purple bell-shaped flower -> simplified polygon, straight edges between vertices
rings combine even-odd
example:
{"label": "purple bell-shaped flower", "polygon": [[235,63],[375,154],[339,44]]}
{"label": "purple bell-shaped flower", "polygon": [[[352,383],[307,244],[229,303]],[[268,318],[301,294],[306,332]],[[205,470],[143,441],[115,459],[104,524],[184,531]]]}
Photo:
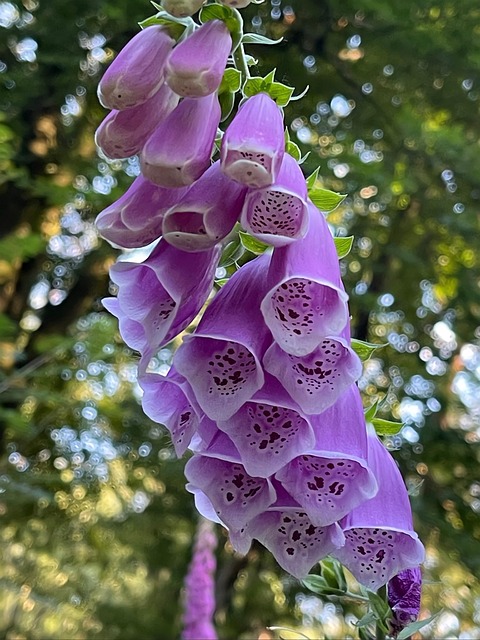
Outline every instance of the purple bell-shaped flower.
{"label": "purple bell-shaped flower", "polygon": [[176,189],[170,189],[157,186],[142,176],[138,176],[123,195],[98,215],[95,222],[101,236],[115,245],[127,248],[143,247],[151,243],[161,236],[164,216],[165,212],[179,200],[186,192],[188,188]]}
{"label": "purple bell-shaped flower", "polygon": [[305,509],[313,524],[320,526],[326,526],[339,520],[364,501],[373,497],[377,490],[377,484],[374,476],[367,464],[367,434],[362,403],[358,387],[353,383],[330,408],[318,415],[309,417],[316,436],[316,444],[310,450],[304,449],[302,453],[277,472],[275,477],[292,497]]}
{"label": "purple bell-shaped flower", "polygon": [[269,279],[272,286],[262,302],[261,308],[265,321],[279,346],[290,355],[303,356],[313,351],[325,336],[338,335],[346,325],[349,315],[347,303],[348,297],[343,287],[335,244],[323,215],[313,204],[309,203],[310,226],[305,237],[289,245],[275,249],[270,266]]}
{"label": "purple bell-shaped flower", "polygon": [[424,548],[413,528],[411,509],[405,484],[393,458],[375,434],[368,432],[368,464],[374,473],[379,487],[376,495],[351,511],[340,523],[346,537],[345,546],[333,553],[352,573],[360,583],[375,591],[403,570],[418,567],[424,560]]}
{"label": "purple bell-shaped flower", "polygon": [[146,142],[140,157],[142,174],[157,185],[174,188],[189,185],[199,178],[209,166],[215,138],[221,114],[221,110],[216,94],[212,94],[198,99],[185,98],[155,130]]}
{"label": "purple bell-shaped flower", "polygon": [[232,230],[239,217],[245,199],[246,187],[234,182],[224,175],[220,169],[220,163],[217,161],[192,185],[187,193],[166,214],[163,225],[163,233],[165,240],[174,246],[185,251],[202,251],[210,248],[225,238]]}
{"label": "purple bell-shaped flower", "polygon": [[420,611],[422,579],[421,571],[419,567],[409,569],[405,569],[391,579],[388,583],[387,589],[388,601],[392,611],[393,617],[390,623],[395,636],[405,627],[415,621],[418,617]]}
{"label": "purple bell-shaped flower", "polygon": [[174,48],[168,57],[165,67],[165,80],[175,93],[185,97],[196,98],[209,95],[217,90],[221,82],[232,45],[232,39],[229,31],[225,23],[219,20],[211,20],[204,24]]}
{"label": "purple bell-shaped flower", "polygon": [[152,132],[178,104],[179,98],[165,83],[153,96],[139,106],[121,111],[117,110],[111,111],[102,122],[95,133],[95,142],[107,157],[114,159],[127,158],[140,152]]}
{"label": "purple bell-shaped flower", "polygon": [[266,187],[275,182],[283,160],[285,143],[283,117],[282,113],[272,98],[264,93],[259,93],[247,99],[238,111],[230,125],[226,129],[221,146],[221,163],[222,171],[232,179],[253,188]]}
{"label": "purple bell-shaped flower", "polygon": [[164,64],[175,42],[163,26],[153,25],[142,30],[131,39],[120,52],[108,68],[99,83],[98,88],[98,99],[105,108],[122,110],[135,107],[145,102],[155,94],[163,84],[164,76]]}
{"label": "purple bell-shaped flower", "polygon": [[260,302],[265,293],[265,279],[270,257],[264,254],[240,268],[219,291],[207,308],[195,332],[185,337],[174,357],[175,368],[188,380],[203,411],[213,420],[227,420],[263,386],[264,378],[261,360],[266,347],[272,339],[260,314]]}
{"label": "purple bell-shaped flower", "polygon": [[185,253],[161,240],[146,260],[142,263],[118,262],[110,269],[110,277],[118,287],[117,298],[107,298],[103,300],[104,307],[119,318],[120,333],[127,344],[144,355],[150,355],[185,329],[201,309],[211,291],[220,250],[216,249],[197,254]]}
{"label": "purple bell-shaped flower", "polygon": [[253,190],[247,195],[241,219],[242,224],[247,231],[262,241],[275,247],[287,245],[304,237],[308,228],[307,187],[302,171],[293,157],[285,153],[282,164],[275,182],[269,186]]}

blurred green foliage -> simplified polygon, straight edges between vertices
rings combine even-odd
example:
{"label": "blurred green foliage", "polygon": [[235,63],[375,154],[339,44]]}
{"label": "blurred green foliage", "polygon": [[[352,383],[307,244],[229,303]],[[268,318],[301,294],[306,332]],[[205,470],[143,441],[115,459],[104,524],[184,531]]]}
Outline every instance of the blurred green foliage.
{"label": "blurred green foliage", "polygon": [[[95,235],[93,217],[123,192],[137,170],[135,160],[110,162],[97,157],[92,134],[105,113],[96,98],[96,82],[107,64],[153,9],[147,1],[123,3],[101,0],[66,3],[61,0],[1,0],[0,11],[0,416],[2,454],[0,460],[0,634],[8,640],[83,638],[174,638],[179,633],[181,585],[187,566],[196,519],[191,496],[184,491],[183,461],[177,461],[162,428],[142,415],[135,379],[135,355],[121,343],[114,320],[103,312],[100,300],[109,290],[108,269],[117,254]],[[348,195],[328,217],[338,236],[355,236],[351,252],[341,261],[357,339],[390,346],[372,353],[360,382],[367,406],[379,401],[378,418],[401,420],[405,427],[385,440],[400,463],[411,493],[417,529],[428,548],[423,615],[445,608],[423,637],[480,638],[480,492],[479,461],[480,415],[480,271],[478,255],[480,190],[479,123],[480,10],[474,2],[358,0],[271,0],[243,12],[249,31],[284,41],[276,47],[246,46],[259,63],[253,75],[264,76],[275,66],[276,79],[301,91],[310,84],[308,95],[285,108],[291,141],[310,154],[304,165],[306,175],[322,165],[315,186]],[[245,559],[234,556],[223,536],[219,551],[217,623],[222,639],[273,637],[267,625],[294,627],[313,637],[355,637],[354,621],[363,615],[361,607],[323,601],[281,572],[266,552],[256,545]],[[168,366],[170,350],[160,352],[158,364]]]}

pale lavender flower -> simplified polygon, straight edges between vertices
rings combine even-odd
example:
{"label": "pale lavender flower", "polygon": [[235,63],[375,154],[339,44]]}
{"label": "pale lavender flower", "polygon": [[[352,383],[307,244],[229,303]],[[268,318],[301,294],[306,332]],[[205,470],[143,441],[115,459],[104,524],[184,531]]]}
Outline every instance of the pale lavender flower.
{"label": "pale lavender flower", "polygon": [[306,235],[308,227],[307,187],[302,171],[293,157],[285,153],[278,175],[274,183],[269,186],[253,190],[247,195],[241,218],[242,224],[247,231],[265,243],[278,247],[297,241]]}
{"label": "pale lavender flower", "polygon": [[181,187],[191,184],[200,177],[209,166],[215,138],[221,114],[221,110],[216,94],[212,94],[205,97],[196,99],[185,98],[155,130],[148,139],[143,149],[140,157],[141,169],[143,175],[154,183],[164,187]]}
{"label": "pale lavender flower", "polygon": [[217,635],[214,627],[213,620],[215,609],[215,583],[214,578],[216,563],[214,552],[217,545],[217,540],[212,524],[206,520],[202,520],[198,527],[192,558],[184,584],[184,603],[182,640],[217,640]]}
{"label": "pale lavender flower", "polygon": [[114,159],[127,158],[140,152],[152,132],[178,104],[179,98],[165,83],[153,96],[139,106],[124,110],[114,110],[109,113],[97,129],[95,136],[95,142],[107,157]]}
{"label": "pale lavender flower", "polygon": [[232,45],[232,40],[229,30],[223,21],[217,20],[211,20],[204,24],[176,46],[169,55],[165,65],[165,80],[175,93],[185,97],[197,98],[208,95],[216,91],[220,85]]}
{"label": "pale lavender flower", "polygon": [[302,356],[312,352],[318,345],[323,337],[338,335],[347,324],[348,316],[347,295],[342,284],[338,259],[334,241],[323,215],[313,204],[309,203],[310,224],[306,237],[284,247],[275,248],[269,271],[269,280],[271,287],[261,304],[262,314],[276,341],[283,350],[292,355]]}
{"label": "pale lavender flower", "polygon": [[284,157],[285,142],[283,117],[279,108],[273,100],[265,93],[259,93],[247,99],[240,108],[225,132],[221,146],[221,163],[222,171],[231,178],[253,188],[270,186],[276,179]]}
{"label": "pale lavender flower", "polygon": [[138,106],[153,96],[162,86],[164,78],[164,64],[175,42],[163,26],[154,25],[144,29],[134,36],[125,46],[107,69],[98,86],[98,96],[101,103],[105,108],[122,110]]}
{"label": "pale lavender flower", "polygon": [[231,180],[223,174],[217,161],[193,184],[185,195],[167,212],[163,224],[163,235],[166,241],[184,251],[201,251],[211,248],[226,237],[232,230],[239,217],[244,201],[247,188]]}
{"label": "pale lavender flower", "polygon": [[375,591],[403,570],[418,567],[424,560],[424,548],[413,529],[411,509],[407,491],[398,467],[375,433],[368,433],[368,464],[374,473],[379,487],[377,495],[351,511],[341,522],[346,539],[345,546],[333,553],[352,573],[360,583]]}

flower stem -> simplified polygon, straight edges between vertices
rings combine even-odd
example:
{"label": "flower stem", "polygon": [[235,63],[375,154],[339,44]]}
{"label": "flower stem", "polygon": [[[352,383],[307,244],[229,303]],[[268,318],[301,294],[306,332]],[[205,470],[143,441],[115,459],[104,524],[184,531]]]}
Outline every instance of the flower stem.
{"label": "flower stem", "polygon": [[240,43],[233,53],[233,57],[236,68],[241,72],[242,78],[242,85],[250,77],[250,73],[247,62],[245,54],[244,47],[242,43]]}

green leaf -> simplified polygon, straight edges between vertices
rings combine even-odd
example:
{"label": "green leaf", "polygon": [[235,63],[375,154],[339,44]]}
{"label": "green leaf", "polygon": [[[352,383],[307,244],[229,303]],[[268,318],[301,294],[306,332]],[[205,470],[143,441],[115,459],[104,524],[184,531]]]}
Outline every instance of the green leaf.
{"label": "green leaf", "polygon": [[219,89],[219,94],[226,92],[231,92],[235,93],[240,90],[241,86],[241,72],[233,67],[230,67],[225,70]]}
{"label": "green leaf", "polygon": [[377,400],[375,403],[365,410],[365,418],[366,422],[370,422],[371,423],[375,416],[378,410],[379,401]]}
{"label": "green leaf", "polygon": [[211,20],[217,19],[221,20],[225,23],[231,34],[233,43],[232,50],[233,52],[242,41],[243,27],[243,20],[240,12],[235,9],[225,5],[215,4],[211,4],[203,7],[200,12],[199,15],[200,22],[203,24]]}
{"label": "green leaf", "polygon": [[280,43],[283,41],[283,37],[276,40],[271,39],[262,35],[253,33],[245,33],[242,38],[242,44],[254,44],[275,45]]}
{"label": "green leaf", "polygon": [[368,611],[365,615],[356,622],[355,625],[357,628],[361,628],[375,623],[377,619],[375,613],[372,611]]}
{"label": "green leaf", "polygon": [[320,169],[320,167],[318,167],[307,177],[306,181],[307,187],[309,191],[312,190],[318,177]]}
{"label": "green leaf", "polygon": [[311,574],[301,581],[304,586],[308,589],[314,593],[322,594],[327,587],[328,589],[328,584],[323,576]]}
{"label": "green leaf", "polygon": [[424,627],[429,624],[442,613],[443,609],[430,617],[426,619],[419,621],[411,623],[400,632],[397,637],[397,640],[407,640],[412,635]]}
{"label": "green leaf", "polygon": [[[235,93],[225,91],[219,94],[218,98],[221,109],[221,122],[225,121],[229,116],[233,110],[235,103]],[[220,138],[219,142],[220,144],[221,140]]]}
{"label": "green leaf", "polygon": [[182,18],[173,16],[167,12],[159,5],[152,3],[159,11],[156,15],[146,19],[139,23],[139,24],[142,29],[153,25],[165,25],[168,29],[170,34],[175,40],[179,40],[183,36],[185,32],[189,33],[194,31],[196,25],[192,18],[188,17]]}
{"label": "green leaf", "polygon": [[228,243],[223,251],[222,256],[219,263],[219,267],[227,267],[235,263],[243,254],[245,250],[239,239],[237,239],[229,243]]}
{"label": "green leaf", "polygon": [[362,361],[368,360],[376,350],[384,348],[388,344],[376,344],[363,341],[355,339],[351,339],[351,346],[352,348]]}
{"label": "green leaf", "polygon": [[333,210],[345,199],[346,195],[336,193],[326,189],[318,188],[310,188],[308,194],[313,203],[322,211],[328,212]]}
{"label": "green leaf", "polygon": [[337,251],[338,258],[341,259],[347,256],[350,252],[352,248],[353,244],[354,236],[349,236],[347,237],[334,237],[335,246]]}
{"label": "green leaf", "polygon": [[269,248],[268,244],[262,242],[254,237],[243,231],[239,231],[240,242],[245,249],[257,255],[261,255]]}
{"label": "green leaf", "polygon": [[398,433],[402,429],[403,425],[402,423],[386,420],[378,418],[374,418],[370,421],[374,427],[377,434],[383,436],[390,435],[394,435]]}
{"label": "green leaf", "polygon": [[302,160],[302,156],[301,151],[297,144],[289,140],[286,144],[285,148],[286,152],[294,158],[297,162],[297,163],[301,161]]}
{"label": "green leaf", "polygon": [[385,599],[380,596],[379,594],[369,590],[367,590],[367,595],[369,599],[370,603],[372,609],[379,621],[384,621],[391,616],[391,610],[388,604]]}

